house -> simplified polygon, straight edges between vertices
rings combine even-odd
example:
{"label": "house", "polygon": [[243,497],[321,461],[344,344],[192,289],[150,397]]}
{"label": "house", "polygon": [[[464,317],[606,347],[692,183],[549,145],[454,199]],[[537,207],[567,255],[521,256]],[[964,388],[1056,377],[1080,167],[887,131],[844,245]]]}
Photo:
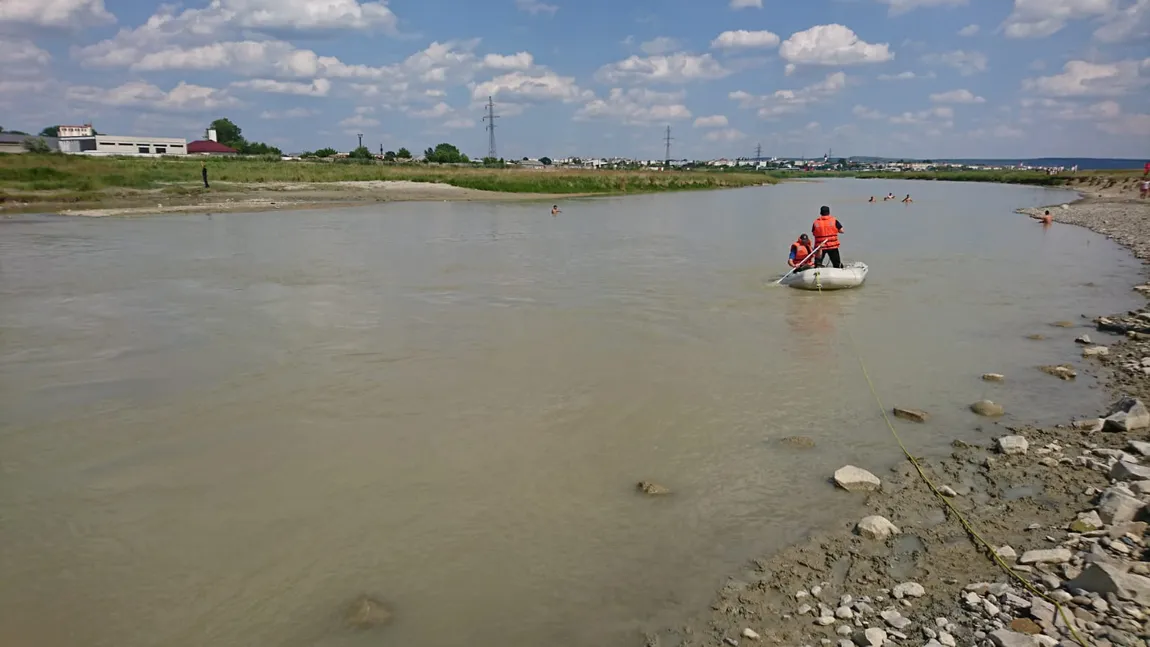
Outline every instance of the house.
{"label": "house", "polygon": [[29,135],[9,133],[0,133],[0,153],[24,153],[28,152],[25,144],[26,140],[43,140],[53,152],[59,150],[57,139],[50,137],[40,137],[33,135]]}
{"label": "house", "polygon": [[238,151],[234,149],[209,139],[210,140],[199,140],[191,142],[187,144],[187,154],[212,155],[236,155]]}
{"label": "house", "polygon": [[186,155],[186,140],[182,138],[166,138],[101,135],[94,136],[59,138],[59,151],[70,154],[135,156]]}
{"label": "house", "polygon": [[82,126],[68,125],[61,125],[57,126],[58,130],[57,136],[61,138],[70,137],[90,137],[96,134],[91,124],[87,124]]}

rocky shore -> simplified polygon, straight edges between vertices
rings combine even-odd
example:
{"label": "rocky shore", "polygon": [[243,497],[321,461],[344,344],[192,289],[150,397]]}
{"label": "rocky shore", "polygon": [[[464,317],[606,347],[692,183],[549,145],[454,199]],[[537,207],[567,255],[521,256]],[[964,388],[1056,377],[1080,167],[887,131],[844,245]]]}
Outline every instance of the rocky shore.
{"label": "rocky shore", "polygon": [[[1142,402],[1150,402],[1150,309],[1095,317],[1090,331],[1079,339],[1083,367],[1097,368],[1115,403],[1109,410],[1050,428],[1000,425],[987,418],[988,442],[981,445],[955,441],[950,456],[917,460],[953,510],[923,481],[909,460],[882,476],[848,465],[832,476],[842,495],[864,497],[867,512],[770,557],[756,560],[720,590],[709,614],[693,622],[645,635],[648,647],[773,644],[800,647],[961,646],[1014,647],[1093,646],[1150,647],[1150,414]],[[1124,245],[1143,261],[1150,260],[1150,203],[1121,187],[1103,187],[1087,192],[1077,203],[1019,211],[1038,218],[1048,209],[1056,222],[1087,227]],[[896,425],[929,424],[929,413],[900,408]],[[983,540],[973,537],[959,521],[960,513]],[[1053,376],[1071,379],[1067,367]],[[983,379],[996,383],[1002,376],[988,374]],[[1137,288],[1150,296],[1150,285]]]}

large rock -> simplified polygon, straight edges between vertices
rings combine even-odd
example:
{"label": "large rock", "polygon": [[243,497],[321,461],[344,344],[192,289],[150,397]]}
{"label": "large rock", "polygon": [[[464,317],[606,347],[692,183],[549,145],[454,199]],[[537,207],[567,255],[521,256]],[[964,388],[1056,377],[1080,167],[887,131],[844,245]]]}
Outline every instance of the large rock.
{"label": "large rock", "polygon": [[911,597],[918,598],[924,596],[926,592],[924,587],[920,584],[915,582],[906,582],[895,586],[892,592],[893,596],[897,599],[901,599],[905,597]]}
{"label": "large rock", "polygon": [[1003,382],[1005,378],[1002,374],[994,373],[986,373],[981,376],[982,381],[993,382]]}
{"label": "large rock", "polygon": [[970,410],[981,416],[988,417],[998,417],[1004,415],[1004,407],[989,400],[981,400],[970,405]]}
{"label": "large rock", "polygon": [[1062,548],[1057,549],[1035,550],[1025,551],[1018,562],[1024,565],[1050,563],[1055,563],[1057,564],[1069,562],[1073,555],[1070,550]]}
{"label": "large rock", "polygon": [[1105,346],[1091,346],[1083,349],[1081,353],[1083,357],[1087,357],[1108,356],[1110,350]]}
{"label": "large rock", "polygon": [[1150,457],[1150,442],[1143,442],[1134,440],[1130,440],[1128,443],[1128,447],[1134,452],[1144,457]]}
{"label": "large rock", "polygon": [[877,515],[873,515],[864,518],[856,525],[856,532],[860,535],[869,539],[883,541],[895,534],[900,534],[901,530],[886,518]]}
{"label": "large rock", "polygon": [[1150,467],[1140,465],[1124,460],[1120,460],[1112,466],[1110,473],[1110,478],[1122,481],[1137,481],[1150,480]]}
{"label": "large rock", "polygon": [[881,487],[881,483],[880,479],[868,471],[854,466],[848,465],[841,468],[834,473],[834,480],[837,486],[845,490],[853,492],[862,491],[873,491],[877,490]]}
{"label": "large rock", "polygon": [[930,418],[930,414],[924,411],[910,408],[894,407],[893,410],[893,415],[898,418],[914,422],[923,423],[927,422]]}
{"label": "large rock", "polygon": [[1122,399],[1113,406],[1105,420],[1104,431],[1117,432],[1133,431],[1150,427],[1150,412],[1140,400],[1128,397]]}
{"label": "large rock", "polygon": [[1096,511],[1092,510],[1091,511],[1078,514],[1076,520],[1070,524],[1070,531],[1082,533],[1100,529],[1105,525]]}
{"label": "large rock", "polygon": [[1092,344],[1092,341],[1088,334],[1084,334],[1075,339],[1075,342],[1081,344],[1088,345]]}
{"label": "large rock", "polygon": [[1104,596],[1110,593],[1117,595],[1121,599],[1131,600],[1143,606],[1150,606],[1150,578],[1143,576],[1125,572],[1118,566],[1101,562],[1088,564],[1078,577],[1066,583],[1067,589],[1081,589],[1090,593],[1096,593]]}
{"label": "large rock", "polygon": [[1145,506],[1143,502],[1127,492],[1117,488],[1109,488],[1101,495],[1097,508],[1098,515],[1105,524],[1119,524],[1134,521]]}
{"label": "large rock", "polygon": [[883,647],[887,640],[887,633],[881,629],[872,627],[865,630],[860,641],[857,637],[855,642],[864,646],[877,647]]}
{"label": "large rock", "polygon": [[1009,455],[1026,454],[1028,450],[1028,442],[1025,437],[1015,435],[997,438],[996,443],[999,452],[1003,454]]}
{"label": "large rock", "polygon": [[1145,481],[1140,481],[1130,484],[1130,489],[1133,494],[1141,497],[1150,495],[1150,480]]}
{"label": "large rock", "polygon": [[645,494],[654,496],[661,495],[665,495],[670,493],[669,489],[661,485],[655,483],[644,481],[639,481],[636,486],[639,491]]}
{"label": "large rock", "polygon": [[1071,380],[1076,378],[1076,372],[1070,365],[1049,365],[1047,366],[1040,366],[1039,369],[1048,374],[1063,380]]}
{"label": "large rock", "polygon": [[1038,642],[1033,636],[1004,629],[1000,629],[989,634],[990,640],[998,647],[1040,647]]}

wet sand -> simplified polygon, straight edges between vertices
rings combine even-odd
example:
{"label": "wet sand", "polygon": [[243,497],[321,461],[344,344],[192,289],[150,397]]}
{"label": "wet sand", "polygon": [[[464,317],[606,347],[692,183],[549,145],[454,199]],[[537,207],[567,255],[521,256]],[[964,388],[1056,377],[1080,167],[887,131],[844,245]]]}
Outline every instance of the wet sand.
{"label": "wet sand", "polygon": [[572,194],[511,193],[468,189],[440,183],[371,180],[322,183],[214,183],[213,188],[205,191],[197,187],[185,193],[171,193],[160,190],[136,191],[119,191],[113,196],[103,196],[92,204],[78,207],[49,200],[10,205],[0,213],[53,212],[65,215],[96,217],[124,217],[174,213],[207,213],[248,212],[365,205],[374,203],[402,201],[408,202],[447,201],[457,202],[496,201],[518,202],[555,200],[583,196]]}
{"label": "wet sand", "polygon": [[[986,417],[978,427],[986,441],[971,444],[955,439],[951,455],[919,460],[926,473],[978,533],[1022,579],[1010,576],[947,508],[906,459],[888,471],[869,466],[881,480],[880,490],[867,493],[840,492],[842,497],[865,497],[866,513],[846,519],[777,554],[754,560],[720,590],[709,612],[645,636],[647,646],[767,644],[851,647],[855,645],[999,645],[1034,647],[1041,645],[1150,646],[1150,555],[1146,521],[1150,513],[1150,415],[1127,430],[1099,419],[1130,404],[1121,397],[1150,402],[1150,308],[1104,316],[1067,312],[1067,322],[1053,322],[1041,341],[1018,342],[1081,346],[1083,359],[1076,370],[1095,374],[1117,405],[1109,411],[1081,412],[1087,417],[1046,428],[1002,424]],[[1144,262],[1150,259],[1150,200],[1139,200],[1134,181],[1115,186],[1078,186],[1083,198],[1075,203],[1017,211],[1038,219],[1048,208],[1057,223],[1082,226],[1117,241]],[[972,376],[1007,394],[1012,376]],[[916,427],[947,435],[947,430],[891,418],[903,436]],[[1061,602],[1077,633],[1070,631],[1047,599]],[[1010,435],[1023,437],[1028,447],[1019,452],[1011,447]],[[887,538],[868,529],[884,525],[891,533]],[[914,407],[914,402],[886,401],[885,406]],[[1057,548],[1056,553],[1028,555],[1026,551]],[[859,526],[870,515],[881,516],[895,527],[873,519]],[[892,435],[891,456],[902,455]],[[1150,286],[1135,286],[1141,294],[1150,294]]]}

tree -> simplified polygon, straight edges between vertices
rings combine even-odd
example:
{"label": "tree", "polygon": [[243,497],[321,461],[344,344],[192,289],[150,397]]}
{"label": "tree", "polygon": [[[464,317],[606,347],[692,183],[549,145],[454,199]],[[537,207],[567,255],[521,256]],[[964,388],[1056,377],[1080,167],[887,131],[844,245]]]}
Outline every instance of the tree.
{"label": "tree", "polygon": [[412,159],[412,155],[408,149],[402,146],[396,153],[396,157],[399,159]]}
{"label": "tree", "polygon": [[57,125],[43,128],[39,135],[42,137],[59,137],[59,126]]}
{"label": "tree", "polygon": [[23,147],[30,153],[48,153],[52,152],[51,149],[45,140],[41,137],[28,137],[23,142]]}
{"label": "tree", "polygon": [[540,158],[539,157],[540,164],[541,163],[546,166],[548,166],[552,165],[552,161],[551,158],[545,156]]}
{"label": "tree", "polygon": [[209,128],[216,130],[216,138],[218,142],[222,144],[241,151],[246,141],[242,136],[242,129],[228,118],[220,118],[211,122]]}
{"label": "tree", "polygon": [[428,148],[424,153],[425,161],[446,164],[455,163],[467,163],[469,160],[466,155],[461,154],[456,146],[446,143],[442,143],[437,145],[434,149]]}
{"label": "tree", "polygon": [[313,155],[320,158],[325,158],[330,157],[339,153],[334,148],[326,147],[316,150]]}
{"label": "tree", "polygon": [[394,162],[396,159],[396,153],[393,151],[387,151],[384,155],[384,160],[388,162]]}
{"label": "tree", "polygon": [[373,159],[372,154],[368,148],[363,146],[356,147],[356,149],[349,153],[348,157],[352,159],[369,160]]}

